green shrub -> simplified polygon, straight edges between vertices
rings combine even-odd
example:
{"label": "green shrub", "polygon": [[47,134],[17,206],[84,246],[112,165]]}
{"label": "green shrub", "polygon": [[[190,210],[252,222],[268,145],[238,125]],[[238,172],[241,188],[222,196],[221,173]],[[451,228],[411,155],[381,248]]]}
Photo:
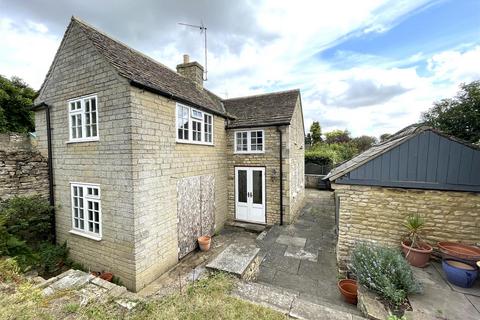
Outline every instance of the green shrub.
{"label": "green shrub", "polygon": [[67,246],[66,242],[62,245],[55,245],[49,242],[45,242],[40,245],[39,252],[39,256],[38,267],[41,273],[53,274],[59,271],[64,265],[68,263],[68,256],[69,250]]}
{"label": "green shrub", "polygon": [[376,292],[381,296],[394,305],[399,305],[404,302],[408,294],[420,292],[420,287],[418,283],[414,278],[409,265],[398,250],[393,249],[371,244],[360,243],[354,248],[352,256],[352,270],[356,276],[359,283],[364,286]]}
{"label": "green shrub", "polygon": [[15,197],[7,200],[0,204],[0,224],[5,228],[7,233],[31,246],[35,247],[42,241],[48,241],[52,239],[52,230],[51,221],[53,212],[53,208],[49,204],[47,200],[37,195],[33,196],[29,196]]}
{"label": "green shrub", "polygon": [[0,259],[0,282],[9,281],[16,281],[20,279],[19,273],[20,269],[16,260],[12,258],[8,258],[4,259]]}

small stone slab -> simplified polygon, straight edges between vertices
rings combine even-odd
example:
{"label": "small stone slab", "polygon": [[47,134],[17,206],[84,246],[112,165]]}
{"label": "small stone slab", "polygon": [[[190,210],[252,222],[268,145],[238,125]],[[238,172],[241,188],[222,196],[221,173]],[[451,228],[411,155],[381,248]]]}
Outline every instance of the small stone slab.
{"label": "small stone slab", "polygon": [[303,260],[307,260],[313,262],[317,262],[317,258],[318,258],[317,254],[310,252],[298,247],[294,246],[288,246],[284,254],[285,257],[291,257],[297,259]]}
{"label": "small stone slab", "polygon": [[238,244],[234,243],[231,244],[213,260],[206,265],[207,268],[220,271],[226,272],[237,276],[242,277],[247,270],[250,265],[256,258],[260,249],[254,245],[248,244]]}
{"label": "small stone slab", "polygon": [[71,273],[63,277],[51,285],[49,286],[54,290],[59,290],[74,289],[80,287],[84,285],[94,278],[94,276],[79,270],[73,270]]}
{"label": "small stone slab", "polygon": [[301,299],[294,299],[291,310],[289,315],[294,318],[302,319],[321,320],[325,319],[338,320],[342,320],[363,319],[355,315],[355,317],[350,313],[335,309],[329,307],[324,305],[320,305]]}
{"label": "small stone slab", "polygon": [[306,238],[289,236],[288,235],[284,235],[282,234],[277,238],[276,243],[283,244],[289,246],[294,246],[303,248],[305,246],[306,242]]}
{"label": "small stone slab", "polygon": [[296,296],[295,294],[287,292],[276,287],[274,287],[257,283],[247,282],[240,281],[232,292],[232,295],[241,299],[271,308],[284,313],[288,313],[293,302]]}
{"label": "small stone slab", "polygon": [[376,320],[383,320],[387,319],[389,315],[389,311],[386,310],[384,305],[380,301],[377,295],[371,291],[367,289],[362,286],[358,286],[358,302],[357,307],[362,313],[365,316],[369,319]]}

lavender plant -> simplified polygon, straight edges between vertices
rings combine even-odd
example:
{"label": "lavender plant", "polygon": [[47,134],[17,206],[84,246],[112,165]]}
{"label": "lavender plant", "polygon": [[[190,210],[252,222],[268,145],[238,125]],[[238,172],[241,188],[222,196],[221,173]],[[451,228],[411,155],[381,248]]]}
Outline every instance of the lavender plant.
{"label": "lavender plant", "polygon": [[352,271],[356,276],[359,283],[364,286],[375,292],[392,304],[397,306],[405,302],[407,295],[413,293],[419,293],[421,290],[419,283],[415,280],[410,267],[399,251],[389,248],[373,244],[361,243],[355,247],[352,254],[351,265]]}

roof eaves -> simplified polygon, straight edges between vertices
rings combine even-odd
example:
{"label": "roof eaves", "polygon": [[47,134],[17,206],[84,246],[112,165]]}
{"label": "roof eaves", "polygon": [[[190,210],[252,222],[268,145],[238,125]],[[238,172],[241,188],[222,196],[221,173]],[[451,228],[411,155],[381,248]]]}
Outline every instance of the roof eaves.
{"label": "roof eaves", "polygon": [[222,113],[203,106],[197,104],[167,92],[144,84],[134,80],[128,79],[129,83],[133,86],[159,95],[170,99],[175,100],[181,103],[184,103],[189,105],[203,110],[207,112],[215,114],[223,117],[226,118],[235,119],[230,116],[230,115],[226,113]]}

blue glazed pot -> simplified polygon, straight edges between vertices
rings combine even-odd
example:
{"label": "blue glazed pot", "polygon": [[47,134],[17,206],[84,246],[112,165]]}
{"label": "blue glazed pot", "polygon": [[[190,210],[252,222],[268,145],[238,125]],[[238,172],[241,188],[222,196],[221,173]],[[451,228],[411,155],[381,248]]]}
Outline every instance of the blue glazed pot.
{"label": "blue glazed pot", "polygon": [[448,259],[444,259],[442,262],[442,268],[446,275],[449,282],[460,287],[467,288],[472,287],[478,275],[478,269],[468,264],[456,260]]}

